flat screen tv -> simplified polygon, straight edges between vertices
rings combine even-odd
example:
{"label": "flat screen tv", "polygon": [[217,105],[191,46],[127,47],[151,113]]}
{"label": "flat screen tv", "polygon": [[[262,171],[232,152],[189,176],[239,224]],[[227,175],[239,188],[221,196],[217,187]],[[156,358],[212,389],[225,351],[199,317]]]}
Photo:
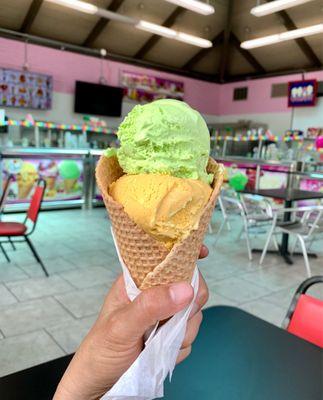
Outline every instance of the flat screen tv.
{"label": "flat screen tv", "polygon": [[75,97],[74,110],[76,113],[91,114],[103,116],[107,116],[120,117],[122,109],[122,101],[124,89],[119,87],[114,87],[100,84],[96,84],[80,81],[76,81]]}

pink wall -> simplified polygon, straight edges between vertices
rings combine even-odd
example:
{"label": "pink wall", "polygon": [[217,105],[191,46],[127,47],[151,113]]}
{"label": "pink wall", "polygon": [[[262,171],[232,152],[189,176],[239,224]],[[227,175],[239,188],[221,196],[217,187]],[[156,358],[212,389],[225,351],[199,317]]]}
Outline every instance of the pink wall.
{"label": "pink wall", "polygon": [[[287,98],[271,98],[271,88],[272,84],[283,83],[294,80],[298,80],[302,79],[301,73],[296,75],[290,75],[239,82],[221,85],[220,88],[220,99],[219,106],[217,110],[218,115],[254,114],[259,113],[285,113],[290,111],[287,106]],[[233,92],[235,88],[248,86],[248,99],[245,101],[233,101]],[[318,71],[314,72],[305,73],[305,78],[312,79],[312,78],[323,80],[323,71]]]}
{"label": "pink wall", "polygon": [[[271,98],[271,84],[276,83],[281,83],[296,79],[302,79],[300,74],[246,81],[221,85],[206,82],[171,74],[111,61],[105,61],[104,74],[109,84],[118,86],[120,71],[125,70],[156,75],[166,78],[177,79],[183,81],[185,85],[185,100],[192,106],[204,114],[217,115],[227,115],[269,113],[288,113],[287,98]],[[35,45],[29,45],[28,49],[30,70],[51,74],[54,78],[54,91],[73,94],[75,80],[97,81],[100,73],[100,60],[97,58]],[[0,38],[0,66],[4,67],[21,68],[23,64],[24,50],[24,43]],[[232,101],[234,87],[249,86],[248,99],[244,101]],[[323,71],[306,73],[306,78],[315,78],[323,80]]]}
{"label": "pink wall", "polygon": [[[28,45],[28,52],[29,66],[31,70],[48,74],[53,75],[54,81],[54,90],[58,92],[69,93],[73,93],[74,90],[75,80],[80,80],[97,82],[100,74],[100,60],[94,57],[86,56],[66,51],[62,51],[36,45]],[[183,81],[185,86],[185,100],[193,107],[206,114],[216,114],[219,104],[218,87],[219,85],[166,73],[112,61],[105,61],[104,70],[104,74],[109,84],[114,85],[118,85],[120,72],[124,70],[143,73],[149,73],[163,77]],[[21,68],[24,61],[24,44],[21,42],[0,38],[0,66],[4,67]]]}

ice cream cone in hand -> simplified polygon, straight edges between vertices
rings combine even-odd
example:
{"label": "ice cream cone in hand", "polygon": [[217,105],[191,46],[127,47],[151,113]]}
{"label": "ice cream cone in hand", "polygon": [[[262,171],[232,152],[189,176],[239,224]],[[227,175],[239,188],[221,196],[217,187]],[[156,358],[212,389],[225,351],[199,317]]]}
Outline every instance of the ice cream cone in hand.
{"label": "ice cream cone in hand", "polygon": [[223,180],[223,167],[208,157],[210,145],[210,139],[208,129],[200,114],[184,103],[172,100],[160,100],[144,106],[136,106],[129,114],[119,128],[118,136],[122,145],[115,155],[113,149],[101,156],[96,171],[96,178],[109,214],[120,253],[136,285],[142,290],[152,286],[184,280],[190,282],[203,239]]}

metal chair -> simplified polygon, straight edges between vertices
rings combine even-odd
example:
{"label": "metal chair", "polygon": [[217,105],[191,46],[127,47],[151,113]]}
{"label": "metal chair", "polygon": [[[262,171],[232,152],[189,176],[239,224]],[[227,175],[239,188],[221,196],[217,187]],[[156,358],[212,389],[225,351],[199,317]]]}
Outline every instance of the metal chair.
{"label": "metal chair", "polygon": [[288,330],[289,332],[323,348],[323,301],[308,295],[306,293],[310,287],[316,284],[323,284],[323,276],[314,276],[306,280],[299,286],[294,295],[287,313],[282,325],[283,328]]}
{"label": "metal chair", "polygon": [[[271,238],[278,234],[285,233],[296,237],[295,243],[292,250],[293,252],[298,241],[300,243],[304,259],[306,271],[309,277],[312,275],[306,247],[307,244],[311,245],[315,240],[319,240],[320,236],[323,232],[323,206],[304,206],[306,207],[285,208],[276,210],[274,216],[272,226],[269,232],[267,240],[260,259],[260,264],[262,264],[266,255]],[[293,220],[282,222],[278,220],[278,216],[285,213],[293,213]]]}
{"label": "metal chair", "polygon": [[[252,200],[253,204],[252,210],[247,206],[246,201],[237,197],[222,195],[219,196],[219,205],[222,212],[223,219],[217,234],[214,245],[216,244],[226,224],[230,231],[230,219],[235,216],[241,216],[242,222],[243,223],[242,228],[238,236],[239,239],[244,232],[246,240],[249,261],[252,261],[252,251],[251,249],[249,232],[256,227],[267,226],[273,221],[273,212],[269,202],[265,201],[266,205],[264,209],[260,204],[259,200],[256,208],[256,203],[257,199]],[[275,238],[273,238],[274,245],[278,250],[278,245]]]}
{"label": "metal chair", "polygon": [[8,240],[0,240],[0,248],[2,251],[8,262],[10,262],[10,259],[3,246],[3,243],[11,242],[16,243],[26,242],[33,254],[37,261],[40,265],[44,272],[46,276],[49,276],[47,271],[34,246],[31,241],[29,237],[34,231],[36,227],[37,222],[39,213],[43,199],[46,187],[46,182],[40,178],[37,182],[34,193],[31,199],[29,208],[27,214],[23,223],[15,222],[0,222],[0,238],[4,237],[8,237]]}
{"label": "metal chair", "polygon": [[10,188],[10,186],[14,179],[13,175],[9,175],[6,182],[4,187],[2,193],[0,200],[0,220],[3,213],[6,203],[7,198],[9,194]]}

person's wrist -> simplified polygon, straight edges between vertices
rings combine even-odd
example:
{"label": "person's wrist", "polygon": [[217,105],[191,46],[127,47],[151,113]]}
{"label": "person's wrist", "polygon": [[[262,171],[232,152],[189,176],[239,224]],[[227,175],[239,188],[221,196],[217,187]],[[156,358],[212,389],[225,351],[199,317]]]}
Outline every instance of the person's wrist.
{"label": "person's wrist", "polygon": [[98,400],[101,396],[101,395],[93,393],[93,384],[92,386],[91,378],[88,373],[88,365],[91,364],[91,357],[88,357],[82,353],[84,353],[84,342],[82,344],[75,354],[58,387],[54,396],[53,400]]}
{"label": "person's wrist", "polygon": [[61,382],[57,389],[55,394],[53,400],[97,400],[102,396],[98,395],[96,395],[90,394],[85,392],[85,393],[80,390],[80,384],[78,383],[73,382],[73,378],[72,380],[68,375],[64,377],[64,382]]}

